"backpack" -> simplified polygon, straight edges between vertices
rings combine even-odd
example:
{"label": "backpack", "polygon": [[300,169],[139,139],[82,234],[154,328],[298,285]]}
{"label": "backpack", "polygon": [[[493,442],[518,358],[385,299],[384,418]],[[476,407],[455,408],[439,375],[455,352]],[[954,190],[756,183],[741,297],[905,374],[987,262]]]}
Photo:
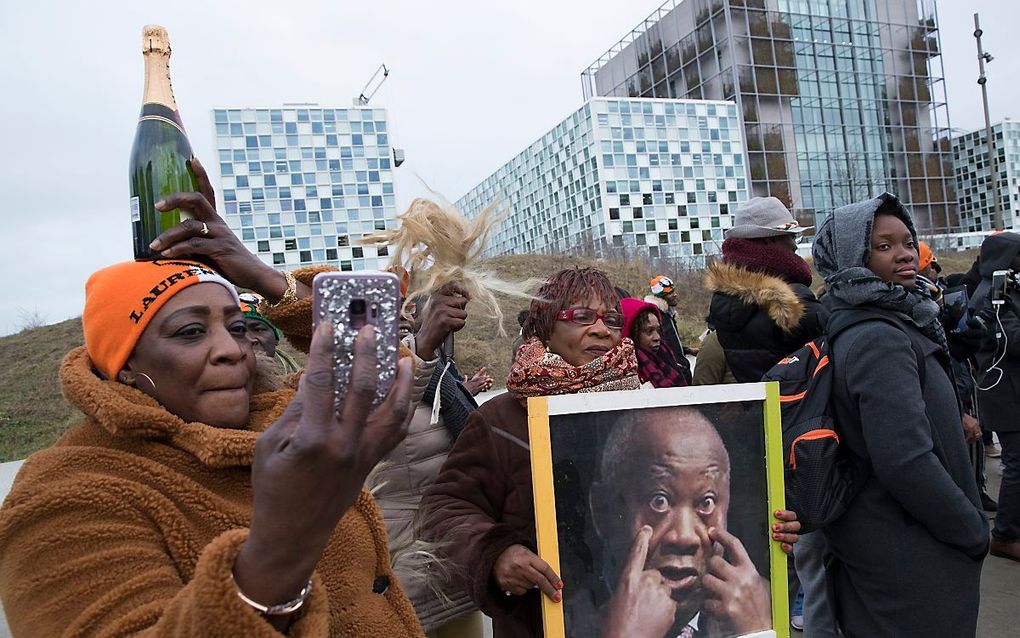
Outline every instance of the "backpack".
{"label": "backpack", "polygon": [[854,325],[867,321],[879,320],[896,326],[907,333],[916,357],[922,389],[925,383],[925,368],[924,355],[910,330],[900,321],[890,316],[862,309],[842,311],[838,321],[830,321],[827,332],[781,360],[764,375],[762,381],[779,381],[784,456],[786,508],[797,513],[803,532],[818,530],[841,516],[869,478],[871,469],[864,460],[854,457],[841,445],[840,426],[835,422],[831,398],[833,387],[833,368],[830,356],[830,342],[841,332]]}

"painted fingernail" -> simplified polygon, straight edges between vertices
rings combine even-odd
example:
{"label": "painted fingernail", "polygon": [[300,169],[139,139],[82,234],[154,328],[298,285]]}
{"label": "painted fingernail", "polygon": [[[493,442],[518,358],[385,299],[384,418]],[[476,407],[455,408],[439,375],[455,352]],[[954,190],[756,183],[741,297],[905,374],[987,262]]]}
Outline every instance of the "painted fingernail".
{"label": "painted fingernail", "polygon": [[779,510],[777,510],[774,515],[777,517],[780,517],[781,513],[781,511]]}
{"label": "painted fingernail", "polygon": [[779,540],[781,535],[777,533],[775,533],[774,535],[773,533],[773,537],[775,540]]}
{"label": "painted fingernail", "polygon": [[163,209],[161,208],[163,208],[165,204],[165,200],[159,200],[153,205],[157,208]]}
{"label": "painted fingernail", "polygon": [[562,590],[564,586],[564,584],[562,580],[559,580],[556,585],[556,588]]}
{"label": "painted fingernail", "polygon": [[778,524],[774,524],[773,527],[774,531],[779,531],[780,529],[780,525]]}
{"label": "painted fingernail", "polygon": [[555,602],[560,602],[562,598],[562,596],[560,593],[556,593],[553,598]]}

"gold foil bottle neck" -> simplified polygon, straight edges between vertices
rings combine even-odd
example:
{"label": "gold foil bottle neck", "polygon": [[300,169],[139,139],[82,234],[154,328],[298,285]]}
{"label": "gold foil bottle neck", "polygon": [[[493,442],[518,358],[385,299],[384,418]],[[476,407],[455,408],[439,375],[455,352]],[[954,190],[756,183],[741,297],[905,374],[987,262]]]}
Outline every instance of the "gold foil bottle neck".
{"label": "gold foil bottle neck", "polygon": [[171,52],[168,34],[164,27],[157,25],[147,25],[143,27],[142,50],[145,55],[151,54],[164,55],[169,56]]}
{"label": "gold foil bottle neck", "polygon": [[143,98],[143,104],[160,104],[174,111],[177,109],[170,80],[169,61],[171,51],[167,32],[164,27],[156,25],[146,25],[143,29],[143,56],[145,64],[145,86]]}

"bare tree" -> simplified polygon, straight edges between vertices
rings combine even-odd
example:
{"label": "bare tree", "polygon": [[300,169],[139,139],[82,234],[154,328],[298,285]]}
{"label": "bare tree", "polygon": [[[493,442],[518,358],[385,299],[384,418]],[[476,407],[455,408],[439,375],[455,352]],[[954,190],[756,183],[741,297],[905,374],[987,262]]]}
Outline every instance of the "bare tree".
{"label": "bare tree", "polygon": [[24,332],[40,328],[47,325],[47,319],[45,315],[41,314],[37,308],[30,310],[22,308],[18,310],[19,323],[20,325],[19,332]]}
{"label": "bare tree", "polygon": [[844,155],[832,169],[833,180],[832,184],[833,204],[834,208],[860,201],[866,200],[876,195],[874,183],[853,159],[848,155]]}

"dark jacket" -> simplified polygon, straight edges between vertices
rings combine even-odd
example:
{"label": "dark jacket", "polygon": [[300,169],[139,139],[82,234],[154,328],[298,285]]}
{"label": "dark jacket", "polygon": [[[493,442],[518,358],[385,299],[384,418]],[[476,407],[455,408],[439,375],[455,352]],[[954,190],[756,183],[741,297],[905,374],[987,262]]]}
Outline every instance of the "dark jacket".
{"label": "dark jacket", "polygon": [[493,638],[539,637],[543,636],[539,591],[534,589],[523,596],[506,596],[492,577],[492,569],[498,557],[511,545],[520,544],[537,553],[527,414],[523,405],[507,392],[484,403],[472,414],[422,504],[426,519],[423,526],[428,539],[442,542],[441,554],[452,570],[452,576],[486,615],[493,618]]}
{"label": "dark jacket", "polygon": [[[833,408],[846,450],[872,467],[870,477],[845,514],[824,530],[835,560],[827,573],[835,592],[837,616],[847,636],[886,637],[975,636],[982,561],[988,547],[988,525],[981,508],[963,433],[953,382],[943,366],[938,346],[910,325],[902,329],[882,321],[866,321],[845,329],[830,345],[833,363]],[[923,349],[925,369],[923,392],[911,339]],[[830,322],[840,321],[840,307],[834,307]]]}
{"label": "dark jacket", "polygon": [[736,265],[717,262],[710,266],[705,285],[713,294],[707,320],[710,327],[716,331],[718,340],[725,354],[727,366],[738,382],[756,382],[782,358],[821,334],[827,313],[810,289],[803,284],[787,282],[775,276],[749,270]]}
{"label": "dark jacket", "polygon": [[[1014,259],[1020,251],[1020,235],[1008,232],[989,237],[982,244],[979,263],[979,271],[982,278],[972,299],[971,306],[984,320],[987,330],[979,350],[975,357],[977,365],[975,376],[978,382],[978,407],[982,426],[992,431],[1007,432],[1020,431],[1020,419],[1015,418],[1020,405],[1020,298],[1020,290],[1012,285],[1005,304],[999,307],[998,318],[990,297],[992,275],[995,270],[1010,270]],[[995,335],[1001,322],[1002,337],[997,339]],[[995,369],[989,369],[1001,357]]]}
{"label": "dark jacket", "polygon": [[660,318],[662,341],[674,356],[688,385],[692,382],[692,370],[686,354],[687,350],[682,341],[676,322],[676,311],[661,298],[651,295],[646,295],[643,301],[657,307],[660,312]]}

